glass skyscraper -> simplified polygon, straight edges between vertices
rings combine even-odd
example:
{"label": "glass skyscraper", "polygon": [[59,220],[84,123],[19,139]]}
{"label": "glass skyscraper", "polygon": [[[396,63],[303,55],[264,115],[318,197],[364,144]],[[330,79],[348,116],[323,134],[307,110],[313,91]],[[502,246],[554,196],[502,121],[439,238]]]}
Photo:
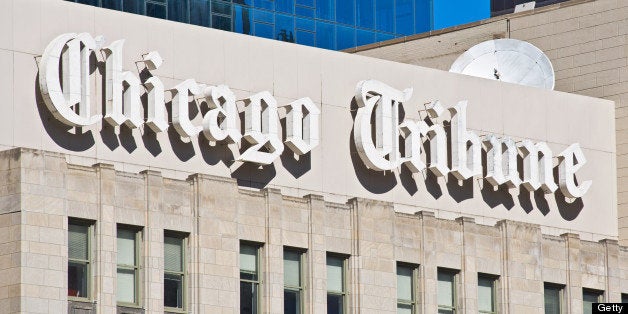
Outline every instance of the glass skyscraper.
{"label": "glass skyscraper", "polygon": [[[515,5],[531,0],[66,0],[122,11],[235,32],[334,50],[340,50],[476,21],[487,18],[493,15],[511,12]],[[538,0],[539,3],[548,4],[565,0]]]}

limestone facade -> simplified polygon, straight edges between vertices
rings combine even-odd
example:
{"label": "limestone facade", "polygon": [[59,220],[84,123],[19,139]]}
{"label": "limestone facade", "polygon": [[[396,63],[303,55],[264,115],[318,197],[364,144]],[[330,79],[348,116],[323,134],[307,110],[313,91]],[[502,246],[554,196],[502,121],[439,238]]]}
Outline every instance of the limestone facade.
{"label": "limestone facade", "polygon": [[573,0],[525,12],[506,15],[466,25],[357,48],[352,50],[361,55],[434,68],[447,71],[459,55],[471,47],[481,42],[497,38],[512,38],[530,42],[542,50],[550,59],[553,65],[556,77],[555,90],[611,100],[615,102],[619,228],[620,242],[624,245],[628,245],[628,44],[628,2],[623,0]]}
{"label": "limestone facade", "polygon": [[[197,174],[185,180],[169,179],[154,171],[131,173],[116,171],[111,165],[99,164],[89,167],[67,164],[64,154],[20,148],[0,152],[0,173],[3,183],[0,194],[0,313],[116,313],[116,229],[117,223],[141,227],[141,313],[163,313],[163,230],[187,233],[187,313],[237,313],[239,304],[239,241],[252,241],[261,244],[261,298],[263,313],[283,313],[283,247],[302,248],[306,254],[304,276],[306,313],[326,312],[326,254],[332,252],[348,256],[347,281],[349,313],[396,313],[396,262],[418,265],[416,289],[418,307],[421,313],[436,313],[436,282],[438,268],[457,270],[456,301],[460,313],[477,313],[477,274],[489,274],[498,278],[496,293],[499,313],[543,313],[544,282],[564,285],[564,310],[569,313],[581,312],[583,288],[604,291],[604,301],[619,302],[622,293],[628,293],[628,247],[619,246],[616,240],[584,241],[576,234],[544,235],[538,225],[504,220],[493,226],[476,224],[473,218],[463,217],[454,220],[438,219],[429,210],[410,214],[395,212],[391,203],[359,198],[340,203],[329,202],[319,195],[308,195],[301,198],[283,195],[277,188],[254,190],[240,188],[234,179]],[[92,304],[77,306],[67,301],[68,218],[82,218],[93,222]]]}

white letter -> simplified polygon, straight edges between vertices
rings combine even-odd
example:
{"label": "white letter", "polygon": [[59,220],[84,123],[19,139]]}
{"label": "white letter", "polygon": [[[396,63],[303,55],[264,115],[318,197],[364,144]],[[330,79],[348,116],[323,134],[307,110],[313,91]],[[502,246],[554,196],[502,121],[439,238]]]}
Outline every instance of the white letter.
{"label": "white letter", "polygon": [[426,167],[425,163],[421,159],[421,148],[422,144],[421,139],[421,135],[425,133],[427,129],[424,129],[422,133],[418,124],[409,120],[405,120],[399,127],[400,135],[404,138],[405,154],[399,158],[399,162],[407,167],[413,174],[424,170]]}
{"label": "white letter", "polygon": [[110,124],[115,127],[124,124],[131,128],[138,128],[143,122],[141,115],[140,82],[135,75],[128,71],[122,71],[123,55],[122,51],[124,40],[119,40],[114,42],[110,45],[102,49],[106,56],[106,111],[104,119]]}
{"label": "white letter", "polygon": [[[461,101],[455,106],[449,109],[452,117],[451,122],[451,144],[452,166],[451,173],[459,180],[464,180],[474,176],[482,174],[481,163],[481,143],[478,136],[472,131],[467,131],[466,124],[466,113],[467,101]],[[466,148],[469,141],[471,143],[470,147]]]}
{"label": "white letter", "polygon": [[306,97],[292,102],[286,106],[287,110],[286,123],[286,139],[285,143],[292,151],[298,155],[302,155],[309,152],[319,144],[319,122],[320,110],[314,104],[310,98]]}
{"label": "white letter", "polygon": [[[239,143],[242,137],[236,121],[239,117],[235,96],[231,90],[226,85],[220,85],[215,87],[207,87],[204,92],[208,105],[212,109],[203,117],[203,133],[208,140],[216,142],[225,140],[229,143]],[[222,118],[222,122],[219,123],[219,118]]]}
{"label": "white letter", "polygon": [[182,138],[192,138],[197,136],[202,129],[202,127],[193,125],[189,118],[189,95],[199,95],[201,91],[194,79],[188,79],[175,86],[171,91],[172,93],[172,122],[175,129]]}
{"label": "white letter", "polygon": [[523,179],[522,184],[528,191],[532,192],[540,188],[547,194],[553,193],[559,187],[554,183],[552,158],[553,154],[551,150],[545,142],[540,142],[535,145],[529,140],[524,140],[520,146],[519,149],[523,157]]}
{"label": "white letter", "polygon": [[[423,130],[422,135],[427,136],[430,143],[430,161],[428,169],[435,175],[439,177],[445,176],[450,171],[447,164],[447,140],[446,133],[442,125],[435,123],[431,126],[429,126],[423,121],[419,121],[419,128]],[[439,101],[437,101],[430,104],[427,111],[431,119],[438,118],[444,111],[444,110]]]}
{"label": "white letter", "polygon": [[[359,82],[356,88],[356,98],[358,109],[354,122],[354,140],[358,154],[368,168],[380,171],[398,168],[400,155],[398,146],[399,138],[399,104],[408,100],[412,94],[412,89],[407,89],[402,92],[376,80],[367,80]],[[371,118],[375,109],[375,126],[376,132],[375,144],[373,144]]]}
{"label": "white letter", "polygon": [[[90,99],[90,81],[89,62],[91,53],[96,47],[94,39],[87,33],[76,34],[71,32],[57,37],[45,48],[39,68],[39,82],[41,94],[45,104],[54,117],[66,125],[76,127],[86,126],[96,123],[102,117],[98,115],[91,116]],[[59,78],[59,72],[60,62],[62,66],[63,89]],[[78,114],[73,109],[78,103]]]}
{"label": "white letter", "polygon": [[[277,105],[276,101],[269,92],[265,91],[252,96],[246,101],[247,105],[245,111],[245,131],[244,138],[253,145],[242,154],[237,160],[252,162],[263,165],[271,164],[283,151],[284,147],[278,133],[278,118]],[[262,147],[266,147],[268,152],[259,151]]]}
{"label": "white letter", "polygon": [[487,173],[486,178],[489,183],[495,187],[505,183],[510,189],[522,184],[517,171],[517,157],[518,153],[514,142],[509,138],[501,139],[491,133],[484,142],[487,148]]}
{"label": "white letter", "polygon": [[[168,126],[167,118],[165,116],[165,106],[164,93],[165,91],[163,83],[158,77],[152,76],[145,81],[144,84],[147,90],[147,107],[148,111],[146,125],[156,133],[162,132],[167,130]],[[148,70],[157,70],[163,61],[159,53],[155,51],[152,51],[144,56],[143,61]]]}
{"label": "white letter", "polygon": [[571,145],[559,154],[559,183],[561,191],[566,197],[573,198],[580,198],[586,193],[592,184],[592,181],[584,181],[577,185],[575,178],[575,174],[587,161],[578,143],[576,143]]}

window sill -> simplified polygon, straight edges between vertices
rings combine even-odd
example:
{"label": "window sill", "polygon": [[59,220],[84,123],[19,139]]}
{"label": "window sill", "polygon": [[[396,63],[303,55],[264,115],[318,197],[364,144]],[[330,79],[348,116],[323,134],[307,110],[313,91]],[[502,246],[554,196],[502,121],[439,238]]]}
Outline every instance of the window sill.
{"label": "window sill", "polygon": [[96,302],[91,301],[87,299],[82,300],[80,299],[75,299],[69,298],[68,301],[68,313],[96,313]]}
{"label": "window sill", "polygon": [[145,310],[144,309],[140,307],[126,306],[122,305],[118,305],[117,308],[117,314],[144,314],[145,312]]}

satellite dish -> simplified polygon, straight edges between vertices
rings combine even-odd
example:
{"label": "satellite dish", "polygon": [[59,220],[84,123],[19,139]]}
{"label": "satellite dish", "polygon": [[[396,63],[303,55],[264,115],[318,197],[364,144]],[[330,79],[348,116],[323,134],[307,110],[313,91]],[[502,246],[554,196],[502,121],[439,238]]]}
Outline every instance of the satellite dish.
{"label": "satellite dish", "polygon": [[483,42],[472,47],[459,57],[452,65],[449,71],[455,73],[459,73],[489,79],[552,90],[554,89],[555,79],[553,67],[548,57],[539,49],[530,43],[514,39],[497,39]]}

